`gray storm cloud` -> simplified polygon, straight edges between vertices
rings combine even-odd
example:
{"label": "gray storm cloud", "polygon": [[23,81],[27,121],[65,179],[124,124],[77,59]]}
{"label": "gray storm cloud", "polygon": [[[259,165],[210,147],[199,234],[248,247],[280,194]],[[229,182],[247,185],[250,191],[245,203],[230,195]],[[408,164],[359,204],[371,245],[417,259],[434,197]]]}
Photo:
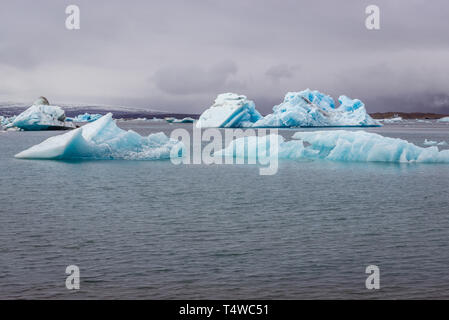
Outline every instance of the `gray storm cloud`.
{"label": "gray storm cloud", "polygon": [[175,95],[181,95],[203,93],[214,92],[218,92],[226,89],[227,82],[230,76],[237,73],[237,67],[235,63],[231,61],[227,61],[216,64],[207,69],[200,66],[185,66],[181,65],[164,67],[156,71],[155,75],[153,79],[157,87],[164,92]]}
{"label": "gray storm cloud", "polygon": [[[344,94],[364,100],[369,111],[406,111],[449,112],[449,2],[442,0],[429,2],[421,0],[396,1],[380,0],[371,1],[357,0],[340,1],[306,0],[261,1],[251,0],[132,1],[104,0],[54,1],[4,0],[0,12],[0,101],[32,101],[36,96],[45,95],[55,101],[75,103],[88,102],[126,105],[170,111],[199,112],[211,104],[218,93],[232,90],[254,100],[261,112],[268,112],[274,104],[279,103],[286,92],[312,88],[334,95]],[[81,30],[70,31],[65,28],[65,7],[70,4],[79,5],[81,12]],[[365,28],[365,7],[374,3],[380,7],[381,29],[373,32]]]}

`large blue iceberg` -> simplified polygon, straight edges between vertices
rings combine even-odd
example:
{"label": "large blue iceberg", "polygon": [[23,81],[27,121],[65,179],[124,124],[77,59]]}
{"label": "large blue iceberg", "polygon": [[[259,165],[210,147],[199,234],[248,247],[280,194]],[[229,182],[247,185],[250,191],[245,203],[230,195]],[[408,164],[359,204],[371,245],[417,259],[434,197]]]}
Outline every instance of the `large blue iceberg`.
{"label": "large blue iceberg", "polygon": [[219,95],[216,100],[215,104],[202,113],[196,127],[204,128],[209,127],[318,127],[341,126],[380,126],[380,123],[373,119],[367,112],[363,103],[357,99],[351,99],[344,95],[340,96],[338,100],[340,104],[337,108],[333,98],[318,91],[314,91],[307,89],[300,92],[291,92],[287,93],[282,103],[272,108],[274,112],[264,117],[256,110],[252,101],[247,100],[245,96],[241,96],[231,93]]}
{"label": "large blue iceberg", "polygon": [[[296,132],[293,136],[294,140],[287,141],[280,135],[258,137],[254,136],[236,139],[226,148],[215,153],[214,156],[221,156],[239,158],[247,158],[274,157],[299,160],[323,159],[337,161],[366,162],[418,163],[449,163],[449,150],[439,151],[438,147],[430,147],[426,148],[420,147],[401,139],[385,137],[378,134],[361,131],[334,130],[330,131]],[[267,152],[270,148],[270,143],[276,143],[274,155]]]}
{"label": "large blue iceberg", "polygon": [[112,114],[109,113],[98,120],[85,125],[79,128],[62,135],[52,137],[39,144],[19,153],[14,157],[24,159],[51,159],[55,160],[66,159],[113,159],[136,160],[145,160],[168,159],[174,156],[182,156],[183,150],[183,144],[177,140],[170,139],[162,132],[143,137],[131,130],[127,131],[120,129],[112,118]]}

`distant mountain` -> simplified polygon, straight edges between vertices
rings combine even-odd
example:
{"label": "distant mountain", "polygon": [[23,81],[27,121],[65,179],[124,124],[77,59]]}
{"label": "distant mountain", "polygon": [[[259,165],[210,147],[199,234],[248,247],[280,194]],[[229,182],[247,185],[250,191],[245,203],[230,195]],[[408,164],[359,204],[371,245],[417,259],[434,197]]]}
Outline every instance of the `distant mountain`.
{"label": "distant mountain", "polygon": [[447,114],[427,113],[413,112],[378,112],[376,113],[370,113],[370,116],[375,119],[385,119],[392,118],[398,116],[403,118],[404,119],[439,119],[443,117],[448,116]]}
{"label": "distant mountain", "polygon": [[[67,117],[74,117],[80,114],[88,113],[93,114],[105,114],[112,111],[114,118],[122,118],[126,119],[137,118],[149,118],[158,117],[156,118],[173,117],[178,118],[191,117],[196,119],[200,116],[198,114],[178,113],[156,110],[135,108],[134,107],[120,106],[85,104],[52,103],[54,105],[61,106],[65,111]],[[31,103],[27,104],[14,102],[0,102],[0,116],[4,116],[8,117],[19,114],[31,106]]]}

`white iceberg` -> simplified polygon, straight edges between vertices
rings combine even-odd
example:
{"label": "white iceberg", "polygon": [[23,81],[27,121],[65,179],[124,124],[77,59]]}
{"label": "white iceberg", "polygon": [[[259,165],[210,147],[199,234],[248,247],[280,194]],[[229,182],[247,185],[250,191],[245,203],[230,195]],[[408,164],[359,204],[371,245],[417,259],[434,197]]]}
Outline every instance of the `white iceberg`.
{"label": "white iceberg", "polygon": [[51,106],[46,98],[41,97],[34,102],[32,106],[17,116],[7,127],[16,127],[25,130],[46,130],[71,129],[75,128],[75,124],[66,121],[65,113],[63,109],[58,106]]}
{"label": "white iceberg", "polygon": [[402,122],[403,120],[403,118],[398,116],[398,117],[389,118],[378,120],[385,123],[395,123]]}
{"label": "white iceberg", "polygon": [[[385,137],[378,134],[361,131],[353,131],[336,130],[330,131],[297,132],[293,135],[294,140],[287,141],[280,135],[256,137],[245,137],[236,139],[226,148],[215,153],[214,156],[221,156],[239,158],[247,158],[274,157],[289,159],[300,160],[323,159],[337,161],[412,163],[416,162],[429,163],[449,163],[449,150],[439,151],[437,147],[422,148],[401,139]],[[272,149],[277,151],[272,155],[268,153],[270,141],[274,141],[278,145]]]}
{"label": "white iceberg", "polygon": [[165,119],[156,118],[158,117],[153,117],[153,118],[148,120],[148,121],[153,122],[163,122],[164,120]]}
{"label": "white iceberg", "polygon": [[438,142],[436,141],[429,140],[425,139],[423,144],[427,146],[433,146],[438,144]]}
{"label": "white iceberg", "polygon": [[83,114],[77,115],[77,116],[73,118],[69,118],[65,119],[68,121],[79,122],[92,122],[97,120],[103,116],[100,114],[93,114],[85,113]]}
{"label": "white iceberg", "polygon": [[96,121],[62,135],[52,137],[39,144],[19,153],[14,157],[25,159],[113,159],[138,160],[145,160],[168,159],[172,156],[182,156],[183,150],[183,143],[169,138],[162,132],[143,137],[131,130],[127,131],[120,129],[112,118],[112,114],[109,113]]}
{"label": "white iceberg", "polygon": [[196,124],[196,128],[206,128],[210,127],[223,128],[250,127],[257,121],[262,118],[261,114],[255,109],[254,101],[248,100],[246,96],[232,93],[225,93],[217,96],[213,105],[202,113]]}
{"label": "white iceberg", "polygon": [[339,97],[340,106],[336,107],[333,98],[318,91],[312,91],[308,89],[299,92],[293,92],[287,93],[282,103],[274,107],[272,113],[264,117],[256,110],[253,102],[249,100],[244,96],[230,93],[219,95],[215,101],[215,104],[201,114],[199,121],[197,123],[197,128],[214,127],[311,127],[334,126],[380,126],[380,123],[375,120],[367,113],[363,102],[357,99],[351,99],[343,95]]}
{"label": "white iceberg", "polygon": [[186,117],[182,119],[176,119],[172,122],[177,123],[194,123],[195,119],[194,119],[190,117]]}
{"label": "white iceberg", "polygon": [[9,117],[1,116],[0,117],[0,127],[6,127],[12,123],[16,117],[16,116]]}
{"label": "white iceberg", "polygon": [[427,146],[445,146],[448,144],[446,143],[448,142],[444,141],[439,142],[425,139],[423,144]]}
{"label": "white iceberg", "polygon": [[448,117],[444,117],[437,120],[439,122],[449,122],[449,115]]}

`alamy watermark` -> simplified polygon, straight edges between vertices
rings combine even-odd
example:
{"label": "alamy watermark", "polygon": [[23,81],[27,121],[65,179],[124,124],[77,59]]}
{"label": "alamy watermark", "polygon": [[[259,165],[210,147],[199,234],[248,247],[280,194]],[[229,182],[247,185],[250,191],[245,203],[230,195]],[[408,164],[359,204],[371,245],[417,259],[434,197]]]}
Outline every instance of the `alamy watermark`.
{"label": "alamy watermark", "polygon": [[[369,30],[380,30],[380,10],[379,6],[371,4],[373,5],[368,5],[365,9],[365,14],[368,15],[365,20],[365,27]],[[78,5],[73,4],[66,7],[65,12],[68,16],[67,16],[65,21],[65,25],[68,30],[80,30],[80,9]]]}
{"label": "alamy watermark", "polygon": [[76,5],[70,5],[66,7],[65,12],[68,15],[65,21],[65,25],[68,30],[79,30],[80,28],[80,8]]}
{"label": "alamy watermark", "polygon": [[369,274],[365,282],[365,285],[368,290],[379,289],[380,289],[380,270],[378,266],[374,265],[370,265],[366,267],[365,272],[367,274]]}
{"label": "alamy watermark", "polygon": [[[218,129],[212,128],[203,130],[193,126],[192,136],[189,131],[185,129],[179,128],[172,131],[170,138],[182,142],[183,146],[182,157],[178,157],[179,149],[173,148],[170,159],[174,165],[184,164],[260,164],[259,175],[273,175],[277,173],[278,169],[279,143],[278,129],[228,129],[224,130],[224,138],[222,132]],[[204,147],[203,142],[208,142]]]}
{"label": "alamy watermark", "polygon": [[368,16],[367,16],[365,21],[365,25],[368,30],[380,30],[380,8],[376,5],[370,5],[366,7],[365,12]]}
{"label": "alamy watermark", "polygon": [[67,289],[70,290],[79,290],[80,288],[80,271],[78,266],[74,265],[70,265],[66,268],[65,272],[68,276],[65,283]]}

